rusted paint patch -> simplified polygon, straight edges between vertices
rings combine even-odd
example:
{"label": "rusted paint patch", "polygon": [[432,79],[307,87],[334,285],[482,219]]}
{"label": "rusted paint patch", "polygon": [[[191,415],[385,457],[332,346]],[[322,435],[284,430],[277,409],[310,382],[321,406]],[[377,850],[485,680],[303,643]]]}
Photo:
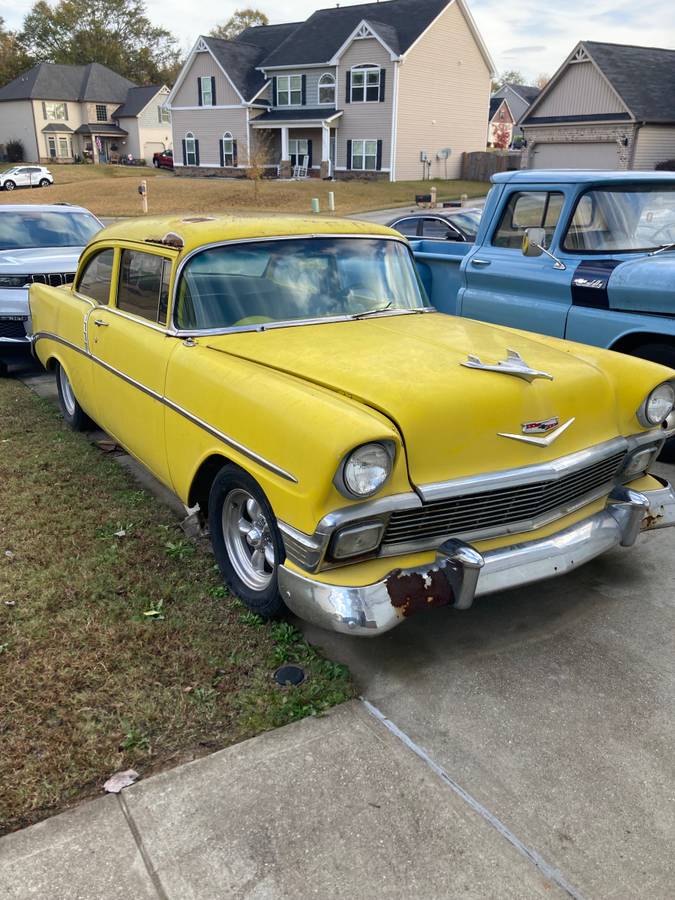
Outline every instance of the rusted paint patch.
{"label": "rusted paint patch", "polygon": [[641,528],[642,531],[650,529],[650,528],[659,527],[659,524],[664,518],[665,513],[662,506],[658,514],[648,514],[642,519]]}
{"label": "rusted paint patch", "polygon": [[400,569],[392,572],[387,579],[386,585],[392,604],[401,616],[406,617],[426,609],[450,605],[454,602],[454,593],[446,577],[440,569],[431,570],[426,573],[403,573]]}

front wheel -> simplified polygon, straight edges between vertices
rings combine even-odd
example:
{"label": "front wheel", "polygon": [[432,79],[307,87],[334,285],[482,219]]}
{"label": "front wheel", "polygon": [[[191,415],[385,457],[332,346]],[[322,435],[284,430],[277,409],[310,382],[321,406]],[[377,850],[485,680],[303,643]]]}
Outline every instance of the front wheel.
{"label": "front wheel", "polygon": [[91,429],[93,424],[78,402],[67,374],[65,370],[60,363],[56,363],[56,378],[59,404],[63,417],[66,422],[73,430],[80,431]]}
{"label": "front wheel", "polygon": [[[666,366],[675,369],[675,347],[665,343],[654,342],[639,346],[630,354],[639,358]],[[659,457],[659,461],[669,463],[675,462],[675,436],[666,441]]]}
{"label": "front wheel", "polygon": [[236,596],[253,612],[265,619],[278,617],[286,609],[278,590],[278,567],[285,559],[284,547],[274,514],[264,492],[253,478],[237,466],[227,465],[219,473],[213,483],[209,498],[209,526],[214,553],[225,582]]}
{"label": "front wheel", "polygon": [[6,181],[5,181],[3,186],[5,190],[9,191],[13,191],[14,190],[16,186],[15,182],[11,181],[12,180],[8,180]]}
{"label": "front wheel", "polygon": [[46,178],[42,178],[39,182],[39,186],[43,188],[48,186],[52,183]]}

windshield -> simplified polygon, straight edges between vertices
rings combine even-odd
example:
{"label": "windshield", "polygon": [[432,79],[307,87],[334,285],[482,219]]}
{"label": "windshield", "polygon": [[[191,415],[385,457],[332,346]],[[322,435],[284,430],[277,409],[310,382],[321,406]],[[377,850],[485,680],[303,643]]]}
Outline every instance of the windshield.
{"label": "windshield", "polygon": [[79,212],[64,212],[38,211],[4,212],[0,207],[0,250],[69,247],[83,247],[102,228],[101,224],[92,214]]}
{"label": "windshield", "polygon": [[459,227],[470,239],[475,239],[479,229],[481,217],[481,210],[467,210],[460,213],[454,213],[449,217],[449,221]]}
{"label": "windshield", "polygon": [[574,214],[563,241],[563,249],[576,252],[591,253],[650,251],[675,241],[675,184],[619,189],[594,189],[582,195],[577,203]]}
{"label": "windshield", "polygon": [[418,310],[426,307],[410,254],[404,245],[393,240],[369,238],[299,238],[220,246],[203,251],[190,259],[184,267],[178,287],[175,317],[177,327],[184,330],[220,329],[260,325],[276,322],[361,315],[377,311]]}

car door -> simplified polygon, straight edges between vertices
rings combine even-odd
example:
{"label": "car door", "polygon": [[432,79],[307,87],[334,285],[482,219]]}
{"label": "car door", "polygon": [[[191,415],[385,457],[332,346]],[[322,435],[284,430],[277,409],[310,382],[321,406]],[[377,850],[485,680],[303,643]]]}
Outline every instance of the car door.
{"label": "car door", "polygon": [[421,222],[419,217],[404,217],[390,226],[409,239],[416,239],[420,234],[420,228]]}
{"label": "car door", "polygon": [[173,258],[166,251],[128,246],[117,249],[115,274],[109,307],[97,306],[88,316],[89,349],[96,363],[94,370],[97,422],[131,453],[144,463],[160,480],[170,484],[165,446],[163,397],[168,359],[175,345],[175,339],[167,334],[167,312]]}
{"label": "car door", "polygon": [[11,179],[14,180],[17,186],[23,187],[30,186],[31,182],[31,171],[30,167],[20,167],[16,172],[15,176]]}
{"label": "car door", "polygon": [[568,267],[559,267],[550,256],[525,257],[520,249],[526,228],[543,227],[546,233],[546,245],[555,251],[563,212],[567,206],[564,192],[557,190],[521,188],[505,194],[501,214],[481,245],[476,247],[465,265],[465,285],[460,291],[459,308],[462,316],[564,338],[566,321],[571,304],[571,282],[573,271]]}

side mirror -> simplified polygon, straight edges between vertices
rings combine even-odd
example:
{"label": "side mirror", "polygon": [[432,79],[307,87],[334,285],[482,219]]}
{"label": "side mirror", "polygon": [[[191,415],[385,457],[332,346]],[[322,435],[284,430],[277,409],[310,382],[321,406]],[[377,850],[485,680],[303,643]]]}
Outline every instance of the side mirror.
{"label": "side mirror", "polygon": [[522,241],[521,249],[524,256],[529,257],[540,257],[544,251],[546,238],[546,233],[544,228],[536,228],[529,228],[525,230]]}

